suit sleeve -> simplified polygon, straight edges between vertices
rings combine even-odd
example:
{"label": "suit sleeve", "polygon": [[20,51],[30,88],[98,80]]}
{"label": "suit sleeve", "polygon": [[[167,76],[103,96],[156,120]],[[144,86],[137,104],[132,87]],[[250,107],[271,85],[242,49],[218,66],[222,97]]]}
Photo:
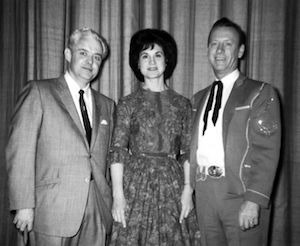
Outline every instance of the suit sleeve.
{"label": "suit sleeve", "polygon": [[[110,138],[109,143],[109,148],[108,148],[110,151],[111,145],[113,132],[114,126],[114,118],[113,118],[116,106],[114,101],[111,102],[110,113],[110,135],[109,133]],[[108,167],[106,169],[106,178],[109,183],[111,183],[110,170],[109,166],[110,164],[109,162],[110,152],[108,152],[107,159]]]}
{"label": "suit sleeve", "polygon": [[42,120],[42,110],[40,96],[37,84],[35,82],[31,82],[24,88],[19,96],[11,122],[8,143],[6,149],[6,159],[8,179],[9,205],[9,210],[15,210],[27,208],[35,208],[35,161],[38,137],[39,137],[39,131]]}
{"label": "suit sleeve", "polygon": [[246,156],[244,169],[246,186],[246,190],[245,199],[256,203],[264,207],[268,207],[279,159],[281,139],[281,125],[279,100],[275,90],[269,84],[265,84],[258,96],[253,101],[251,113],[249,121],[248,138],[249,136],[249,151],[247,156]]}

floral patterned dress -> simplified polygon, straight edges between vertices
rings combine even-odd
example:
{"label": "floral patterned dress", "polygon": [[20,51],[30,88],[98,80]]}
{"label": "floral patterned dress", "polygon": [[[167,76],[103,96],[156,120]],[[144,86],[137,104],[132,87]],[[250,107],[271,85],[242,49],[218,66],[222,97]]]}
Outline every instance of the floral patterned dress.
{"label": "floral patterned dress", "polygon": [[120,246],[124,245],[137,246],[181,246],[200,245],[200,235],[196,221],[194,209],[181,225],[179,221],[181,209],[181,195],[183,190],[184,180],[183,162],[189,158],[189,147],[191,135],[191,106],[190,101],[172,90],[166,90],[162,92],[154,92],[140,88],[135,92],[121,99],[117,105],[116,118],[111,150],[111,163],[124,163],[123,181],[125,198],[129,207],[125,214],[127,227],[123,228],[121,223],[114,222],[109,245]]}

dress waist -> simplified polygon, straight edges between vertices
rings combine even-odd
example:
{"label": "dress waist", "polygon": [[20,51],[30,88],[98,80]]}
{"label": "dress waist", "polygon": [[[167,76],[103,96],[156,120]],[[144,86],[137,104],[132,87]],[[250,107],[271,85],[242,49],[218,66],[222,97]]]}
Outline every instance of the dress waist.
{"label": "dress waist", "polygon": [[176,154],[167,153],[161,152],[139,152],[138,154],[142,156],[149,157],[167,158],[170,158],[175,160],[176,158]]}

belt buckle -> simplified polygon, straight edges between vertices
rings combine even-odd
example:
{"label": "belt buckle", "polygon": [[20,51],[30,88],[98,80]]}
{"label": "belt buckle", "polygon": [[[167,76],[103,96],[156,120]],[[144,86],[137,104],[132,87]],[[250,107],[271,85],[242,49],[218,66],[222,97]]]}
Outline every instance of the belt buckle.
{"label": "belt buckle", "polygon": [[221,167],[215,166],[210,166],[208,169],[208,176],[215,179],[219,179],[223,173],[223,169]]}

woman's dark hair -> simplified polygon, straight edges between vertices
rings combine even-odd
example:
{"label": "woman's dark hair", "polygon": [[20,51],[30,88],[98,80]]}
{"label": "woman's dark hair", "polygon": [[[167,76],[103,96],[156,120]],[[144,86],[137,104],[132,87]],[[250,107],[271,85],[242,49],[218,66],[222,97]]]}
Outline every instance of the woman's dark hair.
{"label": "woman's dark hair", "polygon": [[152,49],[155,44],[159,45],[163,50],[165,55],[166,65],[166,69],[164,73],[164,80],[170,78],[176,66],[177,62],[177,47],[176,43],[174,39],[170,34],[163,30],[153,29],[145,29],[137,32],[132,36],[130,44],[129,59],[129,64],[138,80],[144,82],[144,77],[141,73],[138,65],[140,53],[144,50],[148,49],[150,46]]}

